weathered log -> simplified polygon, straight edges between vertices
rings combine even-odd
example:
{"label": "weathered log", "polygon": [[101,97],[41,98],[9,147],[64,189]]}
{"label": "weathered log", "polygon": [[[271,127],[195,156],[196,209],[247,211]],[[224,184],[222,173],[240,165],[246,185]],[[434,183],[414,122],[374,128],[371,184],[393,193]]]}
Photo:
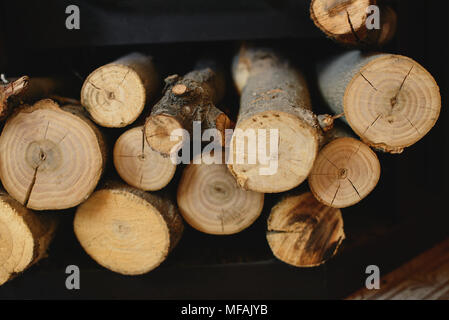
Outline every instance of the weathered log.
{"label": "weathered log", "polygon": [[315,199],[312,193],[308,192],[298,195],[290,195],[283,198],[277,205],[272,208],[268,221],[268,225],[266,237],[269,245],[274,255],[280,260],[288,264],[298,267],[313,267],[318,266],[324,263],[336,254],[340,245],[345,238],[343,227],[343,221],[340,210],[326,206]]}
{"label": "weathered log", "polygon": [[184,218],[191,226],[200,231],[208,234],[225,235],[238,233],[251,225],[259,216],[262,210],[264,201],[264,194],[242,189],[238,186],[234,178],[228,170],[224,160],[225,160],[223,152],[222,164],[217,164],[213,163],[209,164],[204,163],[196,164],[196,159],[184,169],[182,177],[178,187],[177,200],[180,211]]}
{"label": "weathered log", "polygon": [[222,99],[224,92],[224,75],[213,65],[209,67],[202,66],[190,72],[184,76],[173,75],[165,79],[165,87],[163,96],[159,102],[153,106],[151,113],[147,119],[145,125],[145,136],[151,148],[165,155],[169,155],[177,152],[182,145],[187,139],[185,135],[177,140],[170,137],[175,129],[184,129],[192,136],[192,127],[194,121],[200,121],[202,131],[209,129],[217,129],[221,135],[221,141],[217,141],[224,146],[225,133],[225,129],[231,127],[231,122],[225,113],[219,110],[215,105]]}
{"label": "weathered log", "polygon": [[53,216],[36,213],[26,208],[8,195],[4,191],[0,191],[0,286],[39,261],[46,256],[49,245],[53,237],[57,222]]}
{"label": "weathered log", "polygon": [[[317,118],[311,110],[311,103],[307,85],[302,75],[287,61],[269,49],[259,48],[248,48],[243,46],[233,62],[233,75],[236,86],[241,93],[240,109],[237,124],[230,145],[231,156],[229,160],[228,168],[235,177],[239,185],[246,189],[266,193],[282,192],[294,188],[304,181],[312,168],[318,149],[322,133]],[[271,129],[278,133],[277,144],[278,148],[277,157],[277,168],[275,174],[261,174],[261,169],[268,166],[260,160],[265,156],[259,150],[256,142],[248,140],[244,148],[238,146],[238,141],[244,132],[258,134],[261,129],[266,135],[266,151],[270,153],[270,143],[272,134]],[[256,163],[250,163],[250,158],[257,154]]]}
{"label": "weathered log", "polygon": [[183,229],[183,223],[176,206],[169,198],[160,195],[148,193],[119,183],[109,183],[102,188],[94,192],[88,200],[78,207],[74,221],[74,232],[85,251],[98,263],[104,267],[115,272],[128,275],[137,275],[147,273],[161,264],[180,239]]}
{"label": "weathered log", "polygon": [[90,114],[93,120],[98,124],[105,127],[124,127],[134,122],[142,112],[146,104],[155,98],[159,84],[159,77],[152,62],[152,58],[139,53],[131,53],[113,62],[100,67],[92,72],[85,81],[81,90],[81,103],[87,110]]}
{"label": "weathered log", "polygon": [[380,178],[381,168],[377,155],[365,144],[361,141],[355,138],[346,130],[338,126],[326,133],[326,144],[320,151],[308,179],[310,188],[316,199],[328,206],[336,208],[343,208],[351,206],[359,202],[367,196],[376,186]]}
{"label": "weathered log", "polygon": [[81,107],[69,106],[61,108],[53,101],[49,99],[44,99],[31,106],[25,106],[17,110],[7,121],[0,137],[0,178],[5,188],[10,195],[26,207],[37,210],[51,210],[64,209],[76,206],[87,198],[94,190],[102,174],[105,164],[106,151],[102,136],[97,127],[89,120],[83,116]]}
{"label": "weathered log", "polygon": [[396,153],[401,153],[403,149],[412,145],[424,137],[435,124],[438,118],[441,107],[441,100],[439,88],[434,79],[424,68],[412,59],[399,55],[375,53],[365,54],[358,51],[350,51],[334,58],[319,67],[318,72],[318,82],[321,93],[331,110],[336,114],[344,114],[344,119],[359,137],[368,145],[387,152]]}
{"label": "weathered log", "polygon": [[156,191],[165,187],[172,179],[176,170],[176,166],[172,161],[170,157],[165,157],[150,148],[144,136],[143,126],[139,126],[128,130],[119,137],[115,144],[113,154],[114,165],[119,175],[125,182],[134,187],[146,191]]}

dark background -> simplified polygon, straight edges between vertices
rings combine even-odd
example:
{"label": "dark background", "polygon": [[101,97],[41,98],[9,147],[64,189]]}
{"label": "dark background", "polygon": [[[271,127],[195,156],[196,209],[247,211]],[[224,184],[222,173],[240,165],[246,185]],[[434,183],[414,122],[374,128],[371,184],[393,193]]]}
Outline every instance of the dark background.
{"label": "dark background", "polygon": [[[337,256],[323,266],[309,269],[297,269],[277,261],[271,254],[265,238],[266,218],[278,195],[267,195],[263,214],[255,224],[240,234],[220,237],[201,234],[188,226],[179,245],[159,268],[143,276],[128,277],[113,273],[96,264],[83,250],[75,238],[72,227],[73,210],[61,213],[61,224],[47,258],[12,281],[0,287],[0,299],[88,298],[157,299],[177,298],[228,299],[310,299],[343,298],[364,285],[366,265],[375,264],[385,274],[448,236],[449,214],[445,206],[448,192],[447,142],[445,127],[449,119],[445,104],[448,88],[448,1],[390,1],[399,15],[399,30],[393,42],[382,50],[409,56],[419,62],[433,75],[440,86],[443,102],[442,112],[438,123],[426,137],[400,155],[379,154],[382,166],[381,180],[374,192],[358,205],[342,210],[347,238]],[[206,55],[218,58],[228,72],[228,91],[222,107],[235,116],[238,106],[238,98],[230,81],[229,65],[242,39],[282,49],[305,72],[311,90],[314,108],[323,112],[315,84],[314,71],[315,62],[346,49],[323,36],[308,18],[308,0],[261,1],[257,0],[237,1],[143,1],[137,0],[55,1],[12,1],[0,3],[0,38],[0,71],[10,77],[23,75],[38,76],[61,75],[74,78],[74,92],[78,93],[84,78],[95,68],[111,61],[123,54],[136,50],[153,55],[163,78],[174,73],[183,74],[189,71],[197,59]],[[79,266],[81,271],[81,290],[70,291],[65,288],[65,267],[72,264]],[[81,30],[65,30],[65,7],[70,4],[78,5],[81,12]],[[119,134],[119,130],[107,130],[112,140]]]}

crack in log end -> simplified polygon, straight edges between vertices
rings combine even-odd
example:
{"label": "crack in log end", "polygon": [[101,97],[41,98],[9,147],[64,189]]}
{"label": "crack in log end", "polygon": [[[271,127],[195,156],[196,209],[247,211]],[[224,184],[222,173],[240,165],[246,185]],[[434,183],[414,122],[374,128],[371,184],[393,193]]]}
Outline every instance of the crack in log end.
{"label": "crack in log end", "polygon": [[347,19],[347,20],[350,26],[351,32],[355,39],[357,43],[363,44],[363,43],[356,32],[352,23],[349,12],[346,9]]}
{"label": "crack in log end", "polygon": [[398,99],[398,97],[403,88],[404,85],[406,81],[414,67],[414,65],[413,64],[409,71],[404,78],[397,92],[394,97],[392,97],[390,101],[392,109],[393,108],[396,106]]}
{"label": "crack in log end", "polygon": [[333,206],[333,204],[340,189],[341,185],[340,182],[337,188],[333,198],[331,202],[331,206]]}
{"label": "crack in log end", "polygon": [[380,113],[375,120],[367,127],[363,133],[364,136],[368,130],[375,125],[375,124],[382,116]]}
{"label": "crack in log end", "polygon": [[31,196],[32,191],[36,182],[37,177],[37,173],[40,165],[39,165],[35,168],[32,180],[28,188],[23,204],[26,208],[27,207]]}
{"label": "crack in log end", "polygon": [[347,179],[350,183],[355,191],[359,197],[361,200],[362,198],[358,190],[355,186],[353,182],[352,183],[351,179],[347,178]]}
{"label": "crack in log end", "polygon": [[360,74],[367,83],[376,91],[378,91],[376,87],[366,78],[362,72],[360,72]]}

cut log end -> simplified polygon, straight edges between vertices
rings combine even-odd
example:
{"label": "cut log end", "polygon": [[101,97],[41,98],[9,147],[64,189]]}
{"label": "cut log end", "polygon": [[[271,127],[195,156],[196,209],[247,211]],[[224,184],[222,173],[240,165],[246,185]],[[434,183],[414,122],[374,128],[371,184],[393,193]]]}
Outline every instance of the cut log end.
{"label": "cut log end", "polygon": [[362,142],[356,139],[347,137],[338,138],[326,145],[320,152],[317,158],[309,178],[309,183],[311,190],[317,199],[324,204],[336,208],[346,208],[359,202],[369,194],[375,187],[379,181],[381,169],[379,161],[376,154],[367,146]]}
{"label": "cut log end", "polygon": [[268,219],[267,240],[270,247],[274,255],[280,260],[288,264],[298,267],[313,267],[318,266],[324,263],[336,254],[340,245],[345,238],[343,227],[343,220],[339,209],[331,208],[322,204],[315,199],[312,193],[308,192],[297,196],[289,196],[285,198],[273,208]]}
{"label": "cut log end", "polygon": [[[152,115],[147,118],[144,129],[147,142],[152,149],[164,155],[170,155],[178,151],[181,146],[188,139],[184,135],[183,127],[175,117],[162,114],[157,115]],[[175,135],[176,131],[175,130],[179,131],[180,135],[179,136]]]}
{"label": "cut log end", "polygon": [[[307,177],[312,167],[318,151],[318,135],[316,130],[294,115],[279,111],[266,111],[254,115],[244,120],[238,124],[231,141],[232,161],[228,166],[240,186],[246,189],[264,193],[276,193],[286,191],[294,188],[303,182]],[[257,136],[258,130],[263,129],[266,133],[266,159],[271,152],[275,158],[269,159],[269,163],[262,163],[260,158],[262,155],[256,150],[259,143],[246,139],[238,139],[239,128],[244,133],[248,129]],[[271,139],[278,147],[277,153],[269,148]],[[277,141],[271,138],[271,130],[277,130],[278,134]],[[255,154],[259,155],[255,164],[251,164],[251,157]],[[239,140],[242,142],[243,148],[239,147]]]}
{"label": "cut log end", "polygon": [[241,189],[227,169],[225,164],[190,164],[184,171],[178,189],[177,199],[180,210],[184,218],[191,226],[200,231],[208,234],[225,235],[238,233],[251,225],[259,216],[263,207],[264,194]]}
{"label": "cut log end", "polygon": [[[171,232],[182,232],[182,227],[178,226],[183,222],[171,216],[169,221],[164,218],[167,212],[176,210],[173,205],[162,210],[152,201],[147,200],[146,194],[119,188],[112,188],[97,191],[77,209],[74,221],[74,229],[77,237],[82,246],[90,256],[102,266],[115,272],[127,275],[137,275],[147,273],[161,264],[165,259],[171,249],[176,244]],[[167,222],[177,223],[175,228]],[[180,233],[175,237],[179,239]]]}
{"label": "cut log end", "polygon": [[116,64],[108,64],[97,69],[90,74],[83,85],[81,92],[81,103],[88,111],[95,122],[100,125],[106,127],[123,127],[135,121],[144,109],[146,99],[144,84],[138,74],[131,68],[127,66]]}
{"label": "cut log end", "polygon": [[344,110],[345,116],[350,126],[368,145],[388,152],[399,153],[406,147],[412,145],[422,138],[435,125],[441,109],[441,99],[439,89],[434,79],[421,65],[407,57],[395,55],[383,55],[366,64],[347,86],[344,96]]}
{"label": "cut log end", "polygon": [[101,176],[104,165],[104,145],[93,124],[86,119],[63,110],[52,100],[47,99],[40,101],[31,107],[27,106],[8,119],[0,139],[0,149],[9,151],[0,153],[0,178],[5,188],[11,196],[29,208],[37,210],[54,210],[70,208],[77,205],[86,199],[95,188]]}
{"label": "cut log end", "polygon": [[121,178],[130,185],[139,189],[146,191],[155,191],[164,188],[172,179],[176,170],[176,165],[172,163],[171,158],[163,156],[159,153],[151,149],[144,136],[143,129],[143,125],[127,131],[120,136],[115,145],[113,153],[114,165]]}
{"label": "cut log end", "polygon": [[367,16],[366,9],[376,1],[370,0],[312,0],[310,8],[310,15],[316,26],[322,30],[326,35],[337,40],[342,43],[353,44],[358,42],[367,36],[366,20]]}
{"label": "cut log end", "polygon": [[51,217],[47,216],[41,216],[23,207],[22,205],[5,194],[0,194],[0,286],[12,278],[16,275],[46,256],[46,252],[54,233],[56,225],[56,221]]}

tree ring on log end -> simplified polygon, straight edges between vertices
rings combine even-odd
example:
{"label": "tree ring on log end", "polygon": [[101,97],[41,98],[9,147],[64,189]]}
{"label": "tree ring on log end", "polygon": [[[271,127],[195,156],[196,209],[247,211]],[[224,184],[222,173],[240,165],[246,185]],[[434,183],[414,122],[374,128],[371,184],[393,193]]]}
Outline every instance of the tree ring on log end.
{"label": "tree ring on log end", "polygon": [[[145,136],[148,143],[152,149],[165,155],[170,155],[173,153],[177,152],[182,145],[187,139],[184,133],[183,127],[179,121],[174,118],[174,117],[162,114],[157,115],[153,115],[148,118],[145,124]],[[175,133],[175,130],[182,132],[182,136],[173,136],[174,141],[171,140],[171,135]]]}
{"label": "tree ring on log end", "polygon": [[346,89],[343,102],[345,117],[351,127],[360,138],[369,145],[387,152],[396,153],[402,152],[404,148],[414,144],[430,131],[438,119],[441,107],[441,99],[439,89],[433,77],[420,65],[412,59],[403,56],[387,54],[376,58],[368,63],[352,79]]}
{"label": "tree ring on log end", "polygon": [[76,236],[87,253],[99,264],[115,272],[128,275],[137,275],[146,273],[157,267],[167,257],[170,247],[170,238],[169,229],[162,215],[151,203],[128,191],[116,189],[104,189],[94,192],[91,197],[78,208],[74,221],[74,228]]}
{"label": "tree ring on log end", "polygon": [[[232,162],[228,164],[228,167],[236,179],[240,186],[246,189],[264,193],[276,193],[286,191],[296,187],[306,179],[313,165],[318,149],[318,136],[316,130],[295,115],[286,112],[278,111],[265,111],[249,117],[238,123],[231,140]],[[244,148],[237,150],[236,137],[238,128],[247,133],[251,128],[257,136],[259,129],[265,130],[266,134],[266,158],[270,152],[270,129],[278,130],[278,153],[277,158],[278,164],[273,174],[267,175],[261,175],[261,169],[269,167],[269,164],[262,164],[260,161],[260,155],[257,154],[256,164],[250,164],[248,160],[248,147],[253,148],[257,151],[258,145],[250,142],[245,138],[244,140],[245,144]],[[243,156],[243,163],[237,163],[237,159],[242,159]]]}
{"label": "tree ring on log end", "polygon": [[342,137],[332,141],[323,148],[319,153],[315,162],[314,166],[308,179],[310,188],[317,199],[324,204],[336,208],[346,208],[359,202],[369,194],[375,187],[379,181],[381,169],[379,160],[377,156],[369,147],[359,140],[348,137]]}

